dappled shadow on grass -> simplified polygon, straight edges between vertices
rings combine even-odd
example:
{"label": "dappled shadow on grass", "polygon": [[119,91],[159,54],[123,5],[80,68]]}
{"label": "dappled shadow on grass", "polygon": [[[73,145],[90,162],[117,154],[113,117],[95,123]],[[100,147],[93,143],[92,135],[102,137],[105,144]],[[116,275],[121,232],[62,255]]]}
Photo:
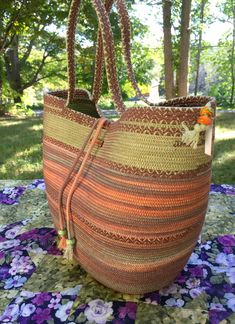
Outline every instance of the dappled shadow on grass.
{"label": "dappled shadow on grass", "polygon": [[232,139],[225,139],[217,140],[215,143],[214,152],[213,167],[212,172],[213,170],[212,182],[215,183],[235,183],[235,138],[230,138]]}
{"label": "dappled shadow on grass", "polygon": [[25,179],[42,177],[42,118],[29,118],[28,119],[2,120],[0,127],[0,149],[1,153],[0,158],[0,179],[12,178],[17,179]]}
{"label": "dappled shadow on grass", "polygon": [[234,130],[235,120],[235,113],[231,113],[225,112],[222,113],[218,112],[217,114],[215,123],[216,127],[221,128],[226,127],[227,130]]}

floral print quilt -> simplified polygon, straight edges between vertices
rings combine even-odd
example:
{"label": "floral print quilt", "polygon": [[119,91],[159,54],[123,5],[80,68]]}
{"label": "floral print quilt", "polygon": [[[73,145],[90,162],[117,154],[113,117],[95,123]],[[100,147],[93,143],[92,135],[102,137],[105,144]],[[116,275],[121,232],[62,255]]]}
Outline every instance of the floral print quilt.
{"label": "floral print quilt", "polygon": [[104,286],[93,279],[76,263],[71,263],[64,259],[56,246],[57,234],[53,227],[46,199],[44,181],[42,179],[31,181],[0,181],[0,323],[28,323],[43,324],[50,323],[113,324],[198,323],[226,324],[235,322],[235,186],[229,185],[211,185],[209,205],[205,223],[199,240],[187,264],[181,273],[171,285],[158,291],[142,295],[130,295],[118,293]]}

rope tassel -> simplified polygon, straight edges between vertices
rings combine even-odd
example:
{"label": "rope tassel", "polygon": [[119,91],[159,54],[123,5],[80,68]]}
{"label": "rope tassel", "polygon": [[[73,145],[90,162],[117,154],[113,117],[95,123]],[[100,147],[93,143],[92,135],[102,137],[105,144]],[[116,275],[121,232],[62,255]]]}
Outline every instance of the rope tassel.
{"label": "rope tassel", "polygon": [[73,251],[75,243],[75,242],[74,238],[70,239],[67,239],[66,242],[66,247],[64,253],[64,258],[65,258],[70,261],[74,260],[73,259]]}
{"label": "rope tassel", "polygon": [[184,130],[184,132],[182,136],[182,142],[190,146],[194,149],[196,149],[200,138],[200,134],[201,132],[206,130],[207,126],[202,124],[197,124],[195,125],[193,130],[191,130],[187,127],[185,123],[182,123],[182,126]]}
{"label": "rope tassel", "polygon": [[207,130],[210,125],[212,125],[213,120],[212,122],[213,111],[210,104],[209,102],[206,106],[200,109],[200,115],[197,119],[197,122],[192,130],[190,130],[184,122],[181,124],[184,132],[183,131],[182,138],[182,142],[190,146],[194,149],[196,149],[198,145],[200,137],[200,133]]}

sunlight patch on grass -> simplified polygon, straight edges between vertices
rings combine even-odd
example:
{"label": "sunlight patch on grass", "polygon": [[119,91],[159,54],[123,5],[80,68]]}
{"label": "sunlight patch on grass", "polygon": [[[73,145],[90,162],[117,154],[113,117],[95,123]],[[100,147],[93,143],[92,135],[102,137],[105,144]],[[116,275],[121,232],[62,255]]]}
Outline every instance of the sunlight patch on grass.
{"label": "sunlight patch on grass", "polygon": [[217,130],[215,134],[215,140],[226,139],[228,139],[235,138],[235,129],[234,131],[223,129],[223,130],[219,132],[217,128]]}

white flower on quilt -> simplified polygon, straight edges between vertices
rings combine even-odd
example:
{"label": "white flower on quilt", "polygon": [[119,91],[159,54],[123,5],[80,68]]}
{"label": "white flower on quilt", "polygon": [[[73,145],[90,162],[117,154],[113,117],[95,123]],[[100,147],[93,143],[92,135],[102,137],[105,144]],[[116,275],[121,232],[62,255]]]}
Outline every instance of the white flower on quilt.
{"label": "white flower on quilt", "polygon": [[2,190],[3,194],[9,195],[10,193],[11,195],[12,189],[13,191],[13,188],[9,188],[8,187],[4,188],[3,192]]}
{"label": "white flower on quilt", "polygon": [[201,244],[201,246],[199,247],[206,249],[204,250],[208,250],[211,249],[211,245],[212,241],[206,241],[205,243]]}
{"label": "white flower on quilt", "polygon": [[210,306],[210,310],[213,310],[226,311],[226,310],[223,306],[222,304],[216,303],[211,303]]}
{"label": "white flower on quilt", "polygon": [[36,294],[33,292],[23,290],[20,294],[20,296],[29,298],[33,298]]}
{"label": "white flower on quilt", "polygon": [[61,300],[61,296],[59,299],[59,297],[57,298],[53,298],[51,299],[49,305],[48,303],[48,308],[58,309],[60,306],[60,304],[59,304]]}
{"label": "white flower on quilt", "polygon": [[229,280],[232,284],[235,284],[235,267],[234,267],[232,268],[231,268],[226,271],[226,275],[228,276]]}
{"label": "white flower on quilt", "polygon": [[72,309],[73,301],[69,301],[69,302],[65,304],[60,306],[58,310],[56,311],[55,316],[61,320],[63,322],[65,322],[67,319],[70,313],[71,307]]}
{"label": "white flower on quilt", "polygon": [[199,265],[203,263],[203,261],[199,258],[198,254],[197,254],[194,252],[193,252],[190,257],[188,261],[188,264],[195,265]]}
{"label": "white flower on quilt", "polygon": [[12,275],[16,273],[16,272],[21,273],[28,273],[33,267],[32,262],[29,256],[20,256],[22,257],[13,258],[13,259],[10,265],[11,265],[12,268],[9,271]]}
{"label": "white flower on quilt", "polygon": [[200,279],[192,278],[191,278],[187,280],[186,283],[187,288],[191,289],[192,288],[196,288],[200,286]]}
{"label": "white flower on quilt", "polygon": [[41,190],[45,190],[45,183],[39,183],[37,186],[37,188]]}
{"label": "white flower on quilt", "polygon": [[12,251],[11,254],[12,257],[16,258],[20,258],[20,256],[24,253],[20,250],[15,250],[17,251]]}
{"label": "white flower on quilt", "polygon": [[17,317],[18,319],[19,313],[19,305],[15,304],[11,304],[13,305],[10,305],[6,308],[4,312],[0,317],[0,321],[1,323],[4,322],[11,322],[16,321]]}
{"label": "white flower on quilt", "polygon": [[88,308],[86,308],[84,313],[88,320],[97,324],[104,324],[108,321],[110,317],[113,313],[112,304],[113,306],[112,302],[104,302],[103,300],[97,299],[88,303]]}
{"label": "white flower on quilt", "polygon": [[14,278],[10,278],[5,281],[4,289],[18,288],[19,287],[23,286],[24,284],[27,280],[27,278],[25,277],[17,276],[12,277]]}
{"label": "white flower on quilt", "polygon": [[82,286],[83,285],[78,285],[72,288],[69,288],[65,290],[64,290],[60,293],[63,295],[70,295],[70,296],[74,295],[78,295],[80,290]]}
{"label": "white flower on quilt", "polygon": [[34,305],[30,303],[31,304],[24,304],[26,303],[22,304],[21,309],[21,316],[26,317],[30,316],[35,310],[36,308]]}
{"label": "white flower on quilt", "polygon": [[165,304],[168,306],[175,307],[182,307],[184,305],[184,301],[181,299],[169,298],[171,299],[166,300]]}
{"label": "white flower on quilt", "polygon": [[227,305],[234,313],[235,311],[235,298],[231,298],[233,299],[229,299],[227,303]]}
{"label": "white flower on quilt", "polygon": [[0,250],[8,249],[16,246],[20,245],[21,242],[19,241],[21,240],[15,239],[11,240],[9,240],[1,242],[0,243]]}
{"label": "white flower on quilt", "polygon": [[164,296],[168,296],[169,294],[173,294],[177,293],[177,287],[178,287],[177,285],[173,283],[173,284],[170,285],[170,286],[163,288],[159,290],[160,295]]}
{"label": "white flower on quilt", "polygon": [[227,305],[234,313],[235,311],[235,294],[231,293],[225,293],[224,297],[227,299]]}
{"label": "white flower on quilt", "polygon": [[21,230],[22,226],[14,226],[14,227],[10,229],[5,232],[5,237],[8,239],[14,239],[16,237],[20,230]]}
{"label": "white flower on quilt", "polygon": [[196,298],[204,292],[204,289],[200,287],[196,287],[198,288],[194,288],[189,291],[189,293],[191,297],[192,298],[194,298],[192,299]]}
{"label": "white flower on quilt", "polygon": [[216,262],[221,265],[224,266],[228,267],[232,267],[235,266],[235,255],[231,254],[219,253],[216,258]]}

